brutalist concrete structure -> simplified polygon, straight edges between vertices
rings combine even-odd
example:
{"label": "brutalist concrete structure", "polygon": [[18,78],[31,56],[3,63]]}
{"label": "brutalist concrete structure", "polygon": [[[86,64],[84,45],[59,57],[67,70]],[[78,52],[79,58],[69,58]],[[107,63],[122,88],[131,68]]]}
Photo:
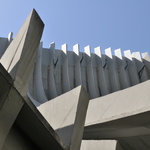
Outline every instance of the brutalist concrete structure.
{"label": "brutalist concrete structure", "polygon": [[55,48],[55,43],[51,43],[50,48],[43,48],[41,40],[44,24],[34,9],[30,14],[14,39],[11,32],[7,38],[0,38],[0,112],[0,149],[5,150],[28,150],[32,149],[43,150],[95,150],[146,150],[150,149],[150,95],[149,91],[150,85],[150,58],[147,52],[141,55],[138,51],[131,54],[130,50],[125,51],[123,56],[120,49],[115,50],[113,56],[111,48],[105,49],[105,54],[101,54],[100,47],[95,48],[92,54],[90,46],[84,47],[84,52],[80,52],[80,48],[78,44],[74,46],[72,51],[68,51],[67,44],[62,45],[61,51]]}

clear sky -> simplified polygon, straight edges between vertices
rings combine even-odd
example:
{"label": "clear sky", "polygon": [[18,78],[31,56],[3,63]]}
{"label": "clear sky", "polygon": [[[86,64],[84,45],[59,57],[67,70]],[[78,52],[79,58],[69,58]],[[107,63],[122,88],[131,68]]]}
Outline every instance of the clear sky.
{"label": "clear sky", "polygon": [[8,33],[11,31],[16,35],[21,26],[32,9],[35,8],[39,14],[45,24],[42,40],[44,44],[44,47],[48,48],[51,42],[56,42],[56,48],[60,49],[62,44],[67,43],[70,51],[72,50],[72,46],[79,43],[82,51],[85,46],[91,45],[92,51],[94,47],[100,46],[103,53],[106,48],[110,47],[114,50],[120,48],[124,51],[129,49],[133,52],[139,51],[142,52],[150,52],[150,0],[0,0],[0,37],[7,37]]}

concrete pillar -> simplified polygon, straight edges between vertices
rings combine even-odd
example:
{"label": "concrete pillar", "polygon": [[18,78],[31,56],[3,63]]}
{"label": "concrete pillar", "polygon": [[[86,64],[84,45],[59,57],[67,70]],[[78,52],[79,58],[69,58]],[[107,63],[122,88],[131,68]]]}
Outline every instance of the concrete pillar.
{"label": "concrete pillar", "polygon": [[44,43],[40,42],[40,44],[38,50],[37,58],[34,70],[33,79],[33,90],[34,88],[33,98],[37,100],[38,102],[43,103],[47,101],[48,101],[48,100],[44,91],[43,83],[42,78],[42,44]]}
{"label": "concrete pillar", "polygon": [[87,66],[86,67],[87,81],[89,93],[91,98],[95,98],[99,96],[98,88],[95,83],[95,77],[94,79],[93,69],[91,57],[91,50],[90,46],[88,46],[84,48],[84,51],[86,55],[85,56]]}
{"label": "concrete pillar", "polygon": [[144,81],[148,80],[148,76],[146,70],[145,65],[143,64],[141,56],[139,52],[136,52],[132,53],[133,64],[134,62],[135,64],[137,69],[138,75],[140,82],[144,82]]}
{"label": "concrete pillar", "polygon": [[1,62],[4,67],[10,74],[14,80],[14,85],[23,97],[25,97],[27,94],[28,88],[28,84],[30,77],[31,73],[32,74],[35,61],[35,58],[37,53],[36,49],[37,50],[41,36],[43,31],[44,25],[37,13],[34,9],[33,9],[29,16],[27,18],[25,22],[14,39],[9,46],[2,57],[0,62]]}
{"label": "concrete pillar", "polygon": [[116,65],[112,55],[111,48],[107,48],[109,49],[105,49],[105,53],[108,64],[108,68],[109,76],[110,80],[111,92],[113,92],[117,91],[121,89],[120,86],[118,75],[117,68],[116,70]]}
{"label": "concrete pillar", "polygon": [[65,92],[66,92],[70,90],[71,89],[70,86],[69,76],[68,65],[68,59],[67,54],[68,48],[67,44],[63,44],[65,45],[62,45],[62,85],[63,89],[62,87],[64,93]]}
{"label": "concrete pillar", "polygon": [[119,80],[121,88],[122,89],[123,89],[127,88],[131,86],[128,73],[127,69],[125,68],[127,64],[126,65],[126,60],[122,57],[121,50],[120,49],[116,49],[114,52],[116,57],[114,57],[117,67],[117,70],[116,70],[118,73]]}
{"label": "concrete pillar", "polygon": [[54,67],[55,53],[55,43],[51,43],[50,47],[50,51],[51,55],[50,62],[48,70],[48,93],[49,99],[56,98],[54,97],[58,96],[56,86],[54,75]]}
{"label": "concrete pillar", "polygon": [[148,53],[142,53],[142,60],[145,66],[145,68],[148,74],[149,80],[150,78],[150,58]]}
{"label": "concrete pillar", "polygon": [[100,91],[100,95],[102,96],[108,94],[109,92],[106,79],[107,79],[105,75],[105,74],[102,64],[102,56],[101,52],[100,47],[98,47],[94,49],[95,55],[95,59],[97,63],[97,71],[98,83],[97,81]]}
{"label": "concrete pillar", "polygon": [[126,58],[127,66],[126,68],[128,69],[130,81],[132,86],[137,84],[140,83],[138,75],[136,65],[135,67],[135,63],[133,63],[132,58],[132,56],[130,50],[126,50],[128,51],[124,51],[124,54]]}
{"label": "concrete pillar", "polygon": [[77,44],[73,46],[74,57],[75,61],[75,67],[74,71],[75,75],[75,86],[83,85],[82,84],[81,70],[80,61],[80,49],[79,44]]}

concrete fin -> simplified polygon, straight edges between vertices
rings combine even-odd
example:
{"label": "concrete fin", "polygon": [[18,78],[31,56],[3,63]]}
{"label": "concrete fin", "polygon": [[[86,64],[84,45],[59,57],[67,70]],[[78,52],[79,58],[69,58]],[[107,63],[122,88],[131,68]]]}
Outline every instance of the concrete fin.
{"label": "concrete fin", "polygon": [[105,95],[109,93],[106,80],[107,76],[105,76],[106,71],[105,73],[103,66],[103,60],[105,64],[105,58],[104,58],[105,56],[101,54],[101,50],[100,47],[96,47],[94,50],[95,55],[94,55],[93,59],[94,59],[96,63],[94,64],[96,64],[95,71],[97,75],[97,82],[95,82],[99,85],[97,85],[99,90],[99,95],[101,96]]}
{"label": "concrete fin", "polygon": [[73,46],[74,57],[75,61],[75,67],[74,71],[75,75],[75,86],[83,85],[82,84],[82,79],[81,72],[80,57],[80,48],[79,44],[77,44]]}
{"label": "concrete fin", "polygon": [[115,71],[118,71],[118,76],[120,84],[121,89],[124,89],[130,87],[130,82],[128,73],[127,69],[124,68],[127,66],[126,61],[124,58],[125,57],[122,57],[121,49],[117,49],[113,52],[115,53],[115,57],[114,57],[116,64],[117,70]]}
{"label": "concrete fin", "polygon": [[147,53],[142,53],[142,60],[145,66],[145,68],[148,74],[149,79],[150,77],[150,58],[148,53],[146,52]]}
{"label": "concrete fin", "polygon": [[42,76],[42,44],[44,43],[40,42],[40,44],[38,48],[38,51],[36,63],[34,68],[33,77],[33,90],[34,90],[33,94],[33,98],[37,100],[38,102],[43,103],[47,101],[48,100],[45,93],[43,85]]}
{"label": "concrete fin", "polygon": [[142,61],[142,60],[141,56],[139,52],[135,52],[133,53],[132,54],[133,62],[135,63],[138,73],[138,75],[140,82],[143,82],[149,79],[148,76],[145,66]]}
{"label": "concrete fin", "polygon": [[107,48],[106,50],[105,48],[105,52],[108,65],[108,73],[110,84],[110,88],[111,92],[114,92],[120,90],[120,85],[118,76],[118,72],[117,72],[115,60],[113,58],[111,48]]}
{"label": "concrete fin", "polygon": [[15,81],[14,82],[15,87],[18,89],[23,96],[26,95],[28,87],[28,82],[31,74],[33,70],[34,62],[35,62],[36,50],[39,44],[43,30],[44,25],[37,13],[34,9],[33,10],[28,17],[18,33],[5,52],[1,59],[1,62],[4,67],[11,75]]}
{"label": "concrete fin", "polygon": [[94,98],[99,96],[98,86],[96,86],[95,81],[96,83],[95,79],[96,80],[94,77],[94,74],[92,62],[91,52],[91,48],[90,46],[86,46],[84,49],[85,54],[87,55],[85,55],[86,59],[85,57],[86,61],[86,65],[87,63],[86,67],[87,81],[88,88],[89,94],[91,98]]}
{"label": "concrete fin", "polygon": [[101,46],[94,48],[94,51],[96,55],[100,58],[102,57],[101,54],[102,56],[100,47]]}
{"label": "concrete fin", "polygon": [[131,51],[130,50],[126,50],[125,52],[124,50],[124,54],[126,58],[126,61],[128,65],[127,67],[129,75],[130,81],[132,86],[137,84],[140,83],[138,75],[136,65],[135,67],[135,63],[133,63]]}
{"label": "concrete fin", "polygon": [[63,93],[69,91],[71,89],[70,86],[69,72],[68,67],[68,55],[67,54],[68,48],[67,44],[63,44],[65,45],[62,45],[62,85],[63,89],[62,87]]}
{"label": "concrete fin", "polygon": [[57,95],[58,97],[57,88],[56,90],[56,85],[54,75],[54,69],[55,55],[55,43],[51,43],[49,51],[50,51],[51,55],[52,55],[50,59],[50,63],[48,69],[48,98],[51,99],[56,97]]}

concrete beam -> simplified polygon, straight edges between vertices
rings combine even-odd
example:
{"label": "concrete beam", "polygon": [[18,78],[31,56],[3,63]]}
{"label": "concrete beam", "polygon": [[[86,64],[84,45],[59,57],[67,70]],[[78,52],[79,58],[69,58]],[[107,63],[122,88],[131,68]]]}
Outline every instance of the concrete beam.
{"label": "concrete beam", "polygon": [[[87,113],[85,128],[84,134],[84,138],[89,139],[112,139],[120,137],[135,136],[141,136],[146,134],[150,134],[150,132],[149,128],[145,128],[146,126],[150,126],[150,122],[148,118],[150,117],[150,101],[149,103],[150,96],[149,91],[150,85],[150,81],[147,81],[137,85],[118,92],[110,94],[106,96],[99,98],[93,99],[95,100],[90,101]],[[99,108],[101,109],[96,109]]]}

